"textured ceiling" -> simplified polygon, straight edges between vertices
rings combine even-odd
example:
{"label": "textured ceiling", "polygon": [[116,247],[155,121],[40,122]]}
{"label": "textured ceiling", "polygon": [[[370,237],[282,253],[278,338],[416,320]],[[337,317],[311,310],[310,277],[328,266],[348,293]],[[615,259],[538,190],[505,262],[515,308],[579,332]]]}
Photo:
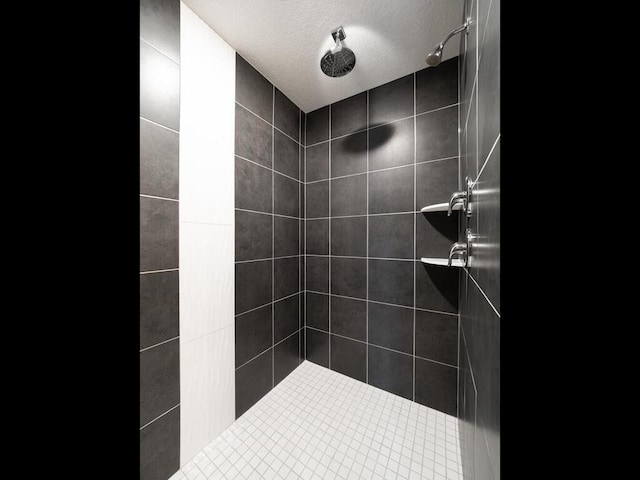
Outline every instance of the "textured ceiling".
{"label": "textured ceiling", "polygon": [[[462,23],[463,0],[182,0],[220,36],[304,111],[308,112],[426,67],[424,60],[428,51],[435,47],[450,31]],[[343,43],[355,52],[356,66],[352,72],[342,78],[329,78],[322,73],[319,66],[321,55],[334,44],[330,31],[340,25],[344,27],[347,37]],[[460,43],[457,35],[448,42],[444,50],[443,60],[457,56]]]}

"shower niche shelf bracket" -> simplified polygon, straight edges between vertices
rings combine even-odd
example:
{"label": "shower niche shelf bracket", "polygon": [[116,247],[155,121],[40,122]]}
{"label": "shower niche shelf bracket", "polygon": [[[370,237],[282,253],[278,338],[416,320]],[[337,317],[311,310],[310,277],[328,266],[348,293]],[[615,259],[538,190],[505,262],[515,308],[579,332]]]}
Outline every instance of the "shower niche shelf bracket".
{"label": "shower niche shelf bracket", "polygon": [[[434,204],[423,207],[421,210],[422,213],[439,212],[447,212],[449,204],[445,202],[443,203]],[[461,204],[457,204],[453,206],[452,210],[457,211],[461,210],[464,206]]]}
{"label": "shower niche shelf bracket", "polygon": [[[422,263],[430,265],[448,266],[448,258],[438,258],[422,257],[420,260]],[[465,267],[465,262],[462,260],[457,258],[452,260],[452,267]]]}

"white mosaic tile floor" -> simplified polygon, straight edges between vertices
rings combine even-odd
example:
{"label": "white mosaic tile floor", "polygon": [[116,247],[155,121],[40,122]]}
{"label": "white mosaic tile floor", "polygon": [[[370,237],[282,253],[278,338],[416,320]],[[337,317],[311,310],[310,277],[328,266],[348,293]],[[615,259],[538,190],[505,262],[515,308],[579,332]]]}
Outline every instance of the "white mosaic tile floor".
{"label": "white mosaic tile floor", "polygon": [[301,365],[174,475],[169,480],[258,479],[302,479],[306,480],[335,479],[347,480],[362,479],[393,479],[462,480],[457,418],[389,393],[305,360]]}

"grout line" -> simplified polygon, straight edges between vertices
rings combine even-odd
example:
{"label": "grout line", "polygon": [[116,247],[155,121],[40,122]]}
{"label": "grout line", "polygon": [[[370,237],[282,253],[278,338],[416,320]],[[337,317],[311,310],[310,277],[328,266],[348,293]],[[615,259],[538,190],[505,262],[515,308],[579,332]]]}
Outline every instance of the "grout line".
{"label": "grout line", "polygon": [[[367,173],[366,196],[366,254],[367,258],[366,265],[366,289],[365,294],[367,302],[365,305],[365,311],[366,327],[365,338],[367,345],[369,341],[368,329],[369,319],[369,304],[368,300],[369,296],[369,263],[368,259],[369,255],[369,183],[370,175],[369,152],[370,136],[368,127],[366,137],[366,167]],[[368,88],[366,95],[366,106],[367,126],[370,126],[370,91]],[[368,385],[368,346],[365,349],[365,380]]]}
{"label": "grout line", "polygon": [[140,40],[148,46],[150,47],[171,61],[175,64],[180,67],[180,63],[174,59],[168,56],[167,54],[160,50],[155,46],[141,36],[140,35]]}
{"label": "grout line", "polygon": [[[235,368],[236,371],[267,352],[271,349],[272,351],[272,360],[274,353],[275,347],[287,340],[291,337],[300,331],[296,330],[295,331],[276,343],[275,343],[264,350],[239,366]],[[274,374],[272,374],[272,381],[274,378]]]}
{"label": "grout line", "polygon": [[300,293],[298,292],[285,296],[273,301],[251,309],[234,315],[234,317],[236,317],[252,312],[261,308],[263,308],[277,302],[283,301],[296,295]]}
{"label": "grout line", "polygon": [[[461,109],[462,111],[460,80],[461,80],[460,61],[458,61],[456,70],[457,76],[458,122],[457,120],[458,128],[457,134],[458,138],[458,176],[459,190],[462,190],[462,182],[464,181],[461,177],[462,168],[461,149],[462,128],[461,127]],[[456,391],[456,416],[460,419],[460,391],[459,387],[460,383],[460,369],[457,370]],[[460,364],[460,330],[461,326],[460,315],[460,305],[463,303],[459,301],[457,320],[458,324],[457,332],[458,334],[458,338],[456,343],[457,347],[457,351],[456,358]],[[460,300],[460,276],[459,274],[458,283],[458,296]],[[459,219],[459,226],[461,225],[461,221]],[[465,44],[466,46],[466,40],[464,40]]]}
{"label": "grout line", "polygon": [[[272,358],[272,389],[275,385],[275,331],[275,260],[272,263],[272,301],[271,306],[272,340],[271,344],[272,348],[271,354]],[[272,139],[271,157],[272,167],[274,167],[272,174],[272,211],[275,212],[275,124],[275,85],[272,84]],[[275,251],[275,217],[272,215],[272,257],[274,257]]]}
{"label": "grout line", "polygon": [[171,412],[171,411],[180,406],[180,403],[178,403],[178,404],[168,410],[141,427],[138,429],[141,430],[143,429],[160,418]]}
{"label": "grout line", "polygon": [[174,268],[170,269],[164,269],[158,270],[146,271],[140,272],[140,275],[150,274],[157,273],[171,272],[175,271],[179,271],[179,268]]}
{"label": "grout line", "polygon": [[[417,82],[416,74],[414,71],[413,78],[413,96],[414,118],[413,124],[414,132],[414,183],[413,188],[414,192],[413,204],[415,209],[417,209],[417,167],[416,163],[417,157],[417,117],[416,94]],[[413,334],[412,338],[413,342],[412,383],[413,388],[412,395],[412,400],[415,401],[416,372],[415,352],[416,354],[416,311],[414,307],[413,312]],[[417,213],[414,213],[413,223],[414,235],[413,250],[414,248],[414,258],[417,257],[417,249],[416,245],[417,237]],[[417,287],[416,283],[416,269],[418,268],[416,263],[413,264],[413,305],[415,308],[416,302],[416,291]]]}
{"label": "grout line", "polygon": [[[332,183],[331,178],[331,155],[332,151],[331,146],[331,142],[329,141],[328,145],[328,167],[329,173],[328,194],[328,213],[329,217],[328,226],[328,252],[329,256],[328,265],[328,290],[329,294],[328,303],[328,314],[329,344],[328,353],[329,351],[328,368],[331,369],[331,336],[330,338],[331,330],[331,266],[332,262],[331,249],[331,214],[332,216],[331,207],[331,187]],[[329,139],[331,141],[331,132],[332,126],[331,122],[332,112],[332,104],[329,104],[328,121]]]}
{"label": "grout line", "polygon": [[[325,220],[330,219],[349,218],[366,217],[366,214],[357,214],[355,215],[345,215],[330,217],[312,217],[307,220]],[[371,213],[367,216],[378,216],[399,215],[404,215],[418,213],[423,213],[420,211],[406,211],[404,212],[393,212],[375,213]],[[259,213],[261,212],[256,212]]]}
{"label": "grout line", "polygon": [[415,259],[388,258],[384,257],[377,257],[357,256],[331,255],[309,254],[309,256],[316,257],[323,257],[340,258],[353,259],[372,260],[395,261],[414,262],[418,262],[421,260],[417,258]]}
{"label": "grout line", "polygon": [[479,179],[493,152],[501,137],[501,133],[498,133],[496,139],[493,144],[491,149],[483,163],[482,167],[479,172],[476,179],[472,184],[472,188],[475,187]]}
{"label": "grout line", "polygon": [[457,106],[459,102],[458,102],[451,104],[441,107],[427,111],[419,113],[416,113],[415,117],[420,116],[427,114],[434,113],[434,112]]}
{"label": "grout line", "polygon": [[[274,129],[278,131],[283,134],[296,143],[301,147],[301,142],[295,139],[285,132],[276,126],[275,125],[275,118],[274,120],[275,112],[275,100],[273,103],[272,118],[273,116],[273,123],[266,120],[256,113],[251,110],[247,107],[240,103],[236,99],[235,104],[241,107],[261,120],[266,123]],[[273,88],[273,83],[272,86]]]}
{"label": "grout line", "polygon": [[490,305],[498,317],[499,318],[501,318],[500,314],[491,301],[480,286],[475,279],[471,274],[465,267],[465,270],[476,286],[480,291],[489,305]]}
{"label": "grout line", "polygon": [[271,215],[279,217],[287,218],[296,220],[300,220],[302,218],[298,217],[295,217],[282,214],[278,214],[267,212],[263,212],[247,209],[235,207],[235,211],[240,211],[259,214],[267,215]]}
{"label": "grout line", "polygon": [[139,116],[140,119],[152,124],[153,124],[162,128],[170,131],[175,133],[179,135],[181,133],[180,132],[171,128],[161,124],[153,121],[145,117],[141,116]]}
{"label": "grout line", "polygon": [[177,336],[172,338],[144,348],[139,350],[139,353],[141,353],[145,351],[166,343],[173,341],[180,338],[179,335]]}
{"label": "grout line", "polygon": [[[234,156],[244,160],[258,166],[268,170],[273,173],[275,173],[295,181],[299,183],[304,183],[298,179],[295,178],[287,175],[272,168],[268,167],[248,158],[242,156],[234,153]],[[274,146],[272,142],[272,151],[274,148]],[[272,163],[273,165],[273,161],[272,159]]]}
{"label": "grout line", "polygon": [[179,200],[178,199],[174,199],[163,197],[150,195],[144,194],[140,194],[140,197],[150,198],[163,200],[175,202],[179,202]]}
{"label": "grout line", "polygon": [[236,259],[235,264],[239,264],[248,263],[259,261],[273,260],[284,259],[299,257],[300,257],[299,253],[298,255],[283,256],[255,259],[246,260],[238,261]]}

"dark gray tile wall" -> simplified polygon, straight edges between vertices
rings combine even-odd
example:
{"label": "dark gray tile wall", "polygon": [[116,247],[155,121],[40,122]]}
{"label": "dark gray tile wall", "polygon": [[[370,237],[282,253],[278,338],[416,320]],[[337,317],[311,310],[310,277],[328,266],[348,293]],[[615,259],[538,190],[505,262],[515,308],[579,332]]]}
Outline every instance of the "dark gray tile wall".
{"label": "dark gray tile wall", "polygon": [[[140,7],[140,446],[140,480],[166,480],[179,469],[180,442],[179,313],[179,212],[179,178],[180,2],[176,0],[140,0]],[[157,72],[163,72],[163,90],[157,91]]]}
{"label": "dark gray tile wall", "polygon": [[306,190],[305,239],[306,359],[362,381],[450,414],[457,414],[458,333],[458,274],[457,270],[438,267],[427,270],[419,260],[423,256],[446,257],[451,244],[457,240],[458,218],[444,215],[425,217],[419,210],[427,204],[445,202],[458,187],[458,59],[450,59],[437,68],[425,69],[306,114]]}
{"label": "dark gray tile wall", "polygon": [[[500,0],[465,0],[465,17],[473,20],[468,35],[462,35],[459,62],[461,99],[459,107],[459,119],[461,154],[460,181],[469,176],[475,183],[471,198],[472,216],[469,225],[474,236],[467,269],[460,273],[460,345],[459,352],[460,374],[458,380],[459,422],[464,480],[500,480],[500,199]],[[461,222],[459,233],[461,239],[466,222]]]}
{"label": "dark gray tile wall", "polygon": [[302,218],[304,210],[304,150],[301,135],[304,113],[269,81],[240,56],[236,54],[235,181],[235,208],[236,212],[235,235],[235,310],[236,418],[240,416],[297,367],[301,360],[301,316],[304,307],[301,292],[304,288],[304,244]]}

